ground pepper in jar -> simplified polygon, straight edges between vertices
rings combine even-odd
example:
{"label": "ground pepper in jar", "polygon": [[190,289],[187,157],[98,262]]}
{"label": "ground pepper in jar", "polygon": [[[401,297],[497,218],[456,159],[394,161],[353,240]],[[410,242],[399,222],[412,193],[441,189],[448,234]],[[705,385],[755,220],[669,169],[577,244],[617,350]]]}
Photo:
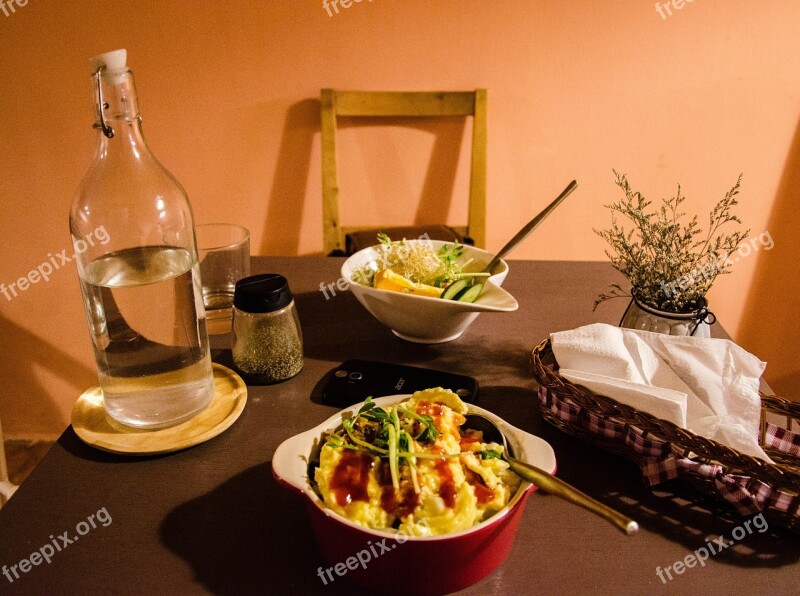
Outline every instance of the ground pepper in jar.
{"label": "ground pepper in jar", "polygon": [[274,383],[286,380],[298,374],[303,366],[302,333],[294,301],[287,281],[283,276],[275,274],[262,274],[241,279],[236,283],[233,304],[233,345],[232,349],[234,365],[249,381],[257,383]]}

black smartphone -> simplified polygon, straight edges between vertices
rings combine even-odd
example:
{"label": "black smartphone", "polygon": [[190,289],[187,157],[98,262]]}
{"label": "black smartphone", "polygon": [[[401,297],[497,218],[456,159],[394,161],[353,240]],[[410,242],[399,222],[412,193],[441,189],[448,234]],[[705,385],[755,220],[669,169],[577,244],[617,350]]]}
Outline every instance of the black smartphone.
{"label": "black smartphone", "polygon": [[368,397],[378,397],[399,394],[409,394],[416,391],[436,387],[441,387],[452,390],[464,401],[473,402],[477,399],[478,381],[473,377],[431,369],[373,361],[355,359],[346,361],[329,372],[323,386],[322,399],[324,403],[340,407],[344,407],[364,401]]}

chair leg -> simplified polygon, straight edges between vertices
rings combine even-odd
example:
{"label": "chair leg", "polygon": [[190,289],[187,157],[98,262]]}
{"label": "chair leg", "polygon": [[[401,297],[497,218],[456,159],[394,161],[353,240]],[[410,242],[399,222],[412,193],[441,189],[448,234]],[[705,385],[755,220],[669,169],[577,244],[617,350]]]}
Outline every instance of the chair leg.
{"label": "chair leg", "polygon": [[19,487],[6,480],[0,480],[0,509],[6,503],[10,500],[11,496],[15,493],[18,488]]}
{"label": "chair leg", "polygon": [[0,507],[2,507],[11,497],[17,489],[18,487],[10,482],[8,473],[7,462],[5,454],[4,441],[2,431],[2,427],[0,424]]}

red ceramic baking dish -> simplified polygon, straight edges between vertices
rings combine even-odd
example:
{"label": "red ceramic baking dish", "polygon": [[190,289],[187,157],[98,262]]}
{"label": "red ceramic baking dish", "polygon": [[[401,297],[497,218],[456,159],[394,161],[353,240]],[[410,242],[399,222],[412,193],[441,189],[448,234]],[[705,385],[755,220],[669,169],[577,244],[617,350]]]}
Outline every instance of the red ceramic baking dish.
{"label": "red ceramic baking dish", "polygon": [[[330,567],[316,570],[323,585],[347,580],[376,591],[411,594],[442,594],[462,589],[486,577],[502,563],[510,551],[527,498],[536,487],[524,481],[507,506],[495,515],[467,530],[433,537],[407,536],[393,532],[368,529],[348,520],[327,508],[309,482],[308,460],[317,447],[324,431],[339,427],[343,418],[357,411],[360,404],[338,413],[312,429],[284,441],[275,452],[272,464],[273,474],[279,483],[297,492],[306,500],[311,524],[321,552]],[[469,404],[470,412],[482,414],[494,421],[506,436],[517,457],[542,469],[554,472],[556,467],[555,453],[547,442],[512,426],[490,412]],[[386,406],[407,399],[408,394],[375,399],[377,405]]]}

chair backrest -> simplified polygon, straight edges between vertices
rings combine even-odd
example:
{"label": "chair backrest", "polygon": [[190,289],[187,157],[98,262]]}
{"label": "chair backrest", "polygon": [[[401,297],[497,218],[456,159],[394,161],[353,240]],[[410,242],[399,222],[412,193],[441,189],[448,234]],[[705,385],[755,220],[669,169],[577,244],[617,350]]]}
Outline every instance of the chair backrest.
{"label": "chair backrest", "polygon": [[321,89],[322,186],[323,190],[323,235],[325,254],[344,248],[344,238],[348,232],[363,228],[344,227],[340,225],[338,197],[339,192],[336,153],[336,138],[337,116],[356,117],[433,117],[473,116],[473,124],[468,217],[467,225],[453,228],[458,232],[473,239],[476,246],[484,247],[486,238],[486,148],[487,127],[486,123],[487,93],[486,89],[463,92],[402,92],[342,91],[331,89]]}

